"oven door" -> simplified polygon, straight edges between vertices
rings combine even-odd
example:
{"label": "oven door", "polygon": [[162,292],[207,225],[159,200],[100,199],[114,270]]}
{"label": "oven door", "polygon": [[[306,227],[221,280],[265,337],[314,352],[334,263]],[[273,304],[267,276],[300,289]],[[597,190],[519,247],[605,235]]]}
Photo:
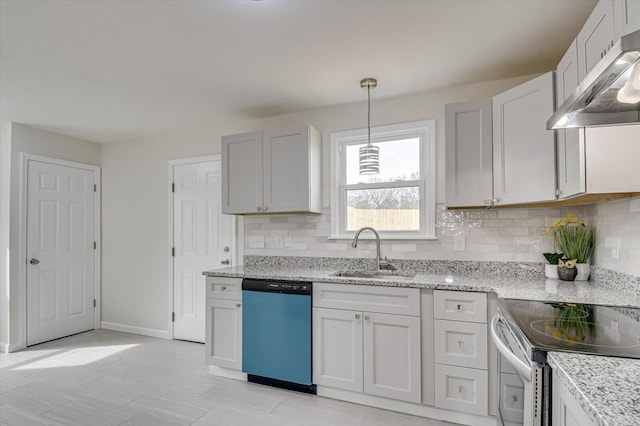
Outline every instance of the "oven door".
{"label": "oven door", "polygon": [[538,426],[542,425],[542,376],[543,370],[540,365],[529,360],[513,334],[500,315],[496,314],[493,318],[491,324],[491,336],[494,343],[499,352],[498,361],[498,385],[499,393],[498,398],[499,406],[498,415],[501,425],[508,426],[515,425]]}

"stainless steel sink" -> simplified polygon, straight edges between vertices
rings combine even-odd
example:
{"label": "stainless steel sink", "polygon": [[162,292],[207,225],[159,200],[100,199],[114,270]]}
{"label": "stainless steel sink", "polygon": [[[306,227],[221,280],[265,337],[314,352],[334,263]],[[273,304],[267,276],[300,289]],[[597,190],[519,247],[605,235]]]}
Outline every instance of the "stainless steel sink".
{"label": "stainless steel sink", "polygon": [[358,278],[381,279],[405,279],[414,277],[417,273],[414,271],[401,270],[391,271],[361,271],[339,271],[329,275],[331,276],[344,277]]}

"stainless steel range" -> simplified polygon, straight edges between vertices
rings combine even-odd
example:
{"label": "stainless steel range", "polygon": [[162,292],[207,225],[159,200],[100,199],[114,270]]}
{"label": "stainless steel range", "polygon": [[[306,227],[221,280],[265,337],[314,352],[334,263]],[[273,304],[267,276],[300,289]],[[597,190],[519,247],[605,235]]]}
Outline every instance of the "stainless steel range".
{"label": "stainless steel range", "polygon": [[[511,398],[507,400],[504,392],[500,391],[499,402],[500,417],[503,425],[550,425],[550,399],[551,379],[550,368],[546,362],[547,351],[560,351],[640,359],[640,309],[585,304],[531,301],[512,299],[501,299],[498,304],[498,312],[492,321],[491,330],[492,338],[499,351],[500,389],[522,389],[510,394]],[[519,375],[520,383],[514,381]]]}

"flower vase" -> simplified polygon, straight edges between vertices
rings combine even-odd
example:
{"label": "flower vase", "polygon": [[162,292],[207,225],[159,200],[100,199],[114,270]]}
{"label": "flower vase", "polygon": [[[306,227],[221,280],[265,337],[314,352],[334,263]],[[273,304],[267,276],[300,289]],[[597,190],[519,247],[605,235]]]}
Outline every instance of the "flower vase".
{"label": "flower vase", "polygon": [[557,265],[545,264],[545,277],[549,279],[558,279]]}
{"label": "flower vase", "polygon": [[590,264],[588,263],[577,263],[576,266],[578,272],[575,279],[577,281],[584,281],[589,280],[590,274]]}

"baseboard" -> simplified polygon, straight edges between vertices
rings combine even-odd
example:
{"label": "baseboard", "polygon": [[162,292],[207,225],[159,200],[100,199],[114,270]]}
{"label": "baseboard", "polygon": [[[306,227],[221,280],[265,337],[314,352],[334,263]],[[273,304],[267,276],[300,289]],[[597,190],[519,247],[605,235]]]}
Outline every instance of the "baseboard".
{"label": "baseboard", "polygon": [[11,353],[19,351],[25,348],[25,346],[20,343],[8,344],[10,343],[4,342],[0,342],[0,353]]}
{"label": "baseboard", "polygon": [[103,321],[101,323],[101,328],[109,330],[124,332],[141,335],[166,339],[170,339],[169,332],[165,330],[161,330],[132,326],[128,325]]}
{"label": "baseboard", "polygon": [[317,386],[317,395],[321,396],[350,402],[394,411],[428,418],[451,422],[464,425],[481,426],[496,426],[496,417],[487,417],[457,412],[452,411],[430,406],[397,400],[390,399],[362,393],[342,390],[321,386]]}
{"label": "baseboard", "polygon": [[213,365],[209,365],[209,374],[221,377],[229,378],[243,381],[247,381],[247,374],[240,371],[230,369]]}

